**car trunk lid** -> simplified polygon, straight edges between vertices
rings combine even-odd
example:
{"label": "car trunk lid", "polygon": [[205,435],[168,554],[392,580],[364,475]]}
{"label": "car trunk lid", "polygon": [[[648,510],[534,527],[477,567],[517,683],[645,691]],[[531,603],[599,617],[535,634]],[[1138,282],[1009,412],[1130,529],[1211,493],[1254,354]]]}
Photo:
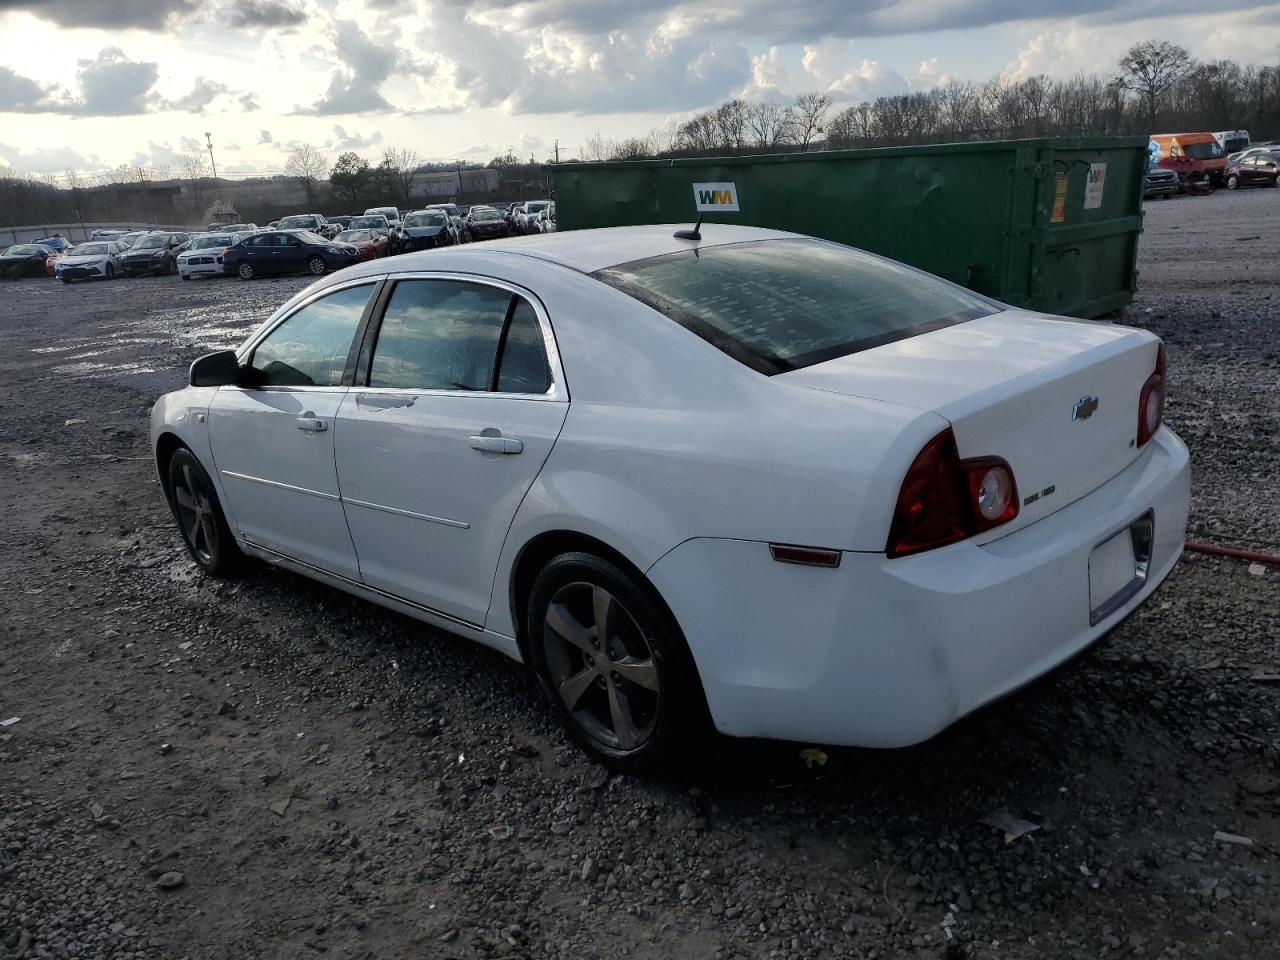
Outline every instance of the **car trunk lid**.
{"label": "car trunk lid", "polygon": [[777,379],[793,385],[879,400],[939,414],[951,423],[961,457],[998,456],[1009,462],[1018,488],[1020,511],[1014,520],[975,538],[980,542],[1003,536],[1075,501],[1115,476],[1137,458],[1136,434],[1140,388],[1155,368],[1159,340],[1152,335],[1132,328],[1047,317],[1023,311],[1009,310],[780,375]]}

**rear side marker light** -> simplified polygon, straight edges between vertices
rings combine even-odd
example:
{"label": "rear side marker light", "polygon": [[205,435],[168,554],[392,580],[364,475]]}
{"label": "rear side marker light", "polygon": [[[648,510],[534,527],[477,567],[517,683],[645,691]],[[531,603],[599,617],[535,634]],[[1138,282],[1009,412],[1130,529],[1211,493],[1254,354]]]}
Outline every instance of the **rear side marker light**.
{"label": "rear side marker light", "polygon": [[841,556],[840,551],[821,548],[772,543],[768,545],[773,559],[778,562],[831,568],[839,567]]}

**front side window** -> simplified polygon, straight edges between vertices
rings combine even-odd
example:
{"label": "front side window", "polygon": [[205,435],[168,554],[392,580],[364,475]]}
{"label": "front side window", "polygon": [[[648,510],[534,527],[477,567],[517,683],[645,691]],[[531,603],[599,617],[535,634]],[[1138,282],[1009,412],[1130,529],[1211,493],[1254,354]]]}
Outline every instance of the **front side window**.
{"label": "front side window", "polygon": [[376,342],[369,374],[369,387],[546,394],[552,383],[539,319],[528,301],[495,287],[459,280],[401,280],[391,294]]}
{"label": "front side window", "polygon": [[796,369],[996,312],[1002,307],[992,301],[917,270],[846,246],[810,239],[782,239],[728,244],[672,253],[597,271],[592,276],[653,308],[751,368],[769,375]]}
{"label": "front side window", "polygon": [[250,364],[252,386],[340,386],[353,339],[374,284],[364,284],[334,292],[301,308],[276,328],[255,348]]}

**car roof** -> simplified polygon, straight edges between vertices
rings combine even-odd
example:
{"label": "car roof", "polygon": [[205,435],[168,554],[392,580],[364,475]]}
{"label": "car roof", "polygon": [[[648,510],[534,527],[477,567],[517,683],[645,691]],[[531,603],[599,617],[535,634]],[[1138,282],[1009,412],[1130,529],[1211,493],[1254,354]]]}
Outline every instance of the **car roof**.
{"label": "car roof", "polygon": [[[682,251],[695,247],[704,248],[734,243],[774,239],[795,238],[797,234],[760,228],[726,224],[702,224],[702,241],[696,242],[674,238],[674,231],[691,229],[693,223],[681,223],[577,230],[488,241],[474,251],[501,251],[543,260],[586,273],[630,262]],[[433,251],[402,255],[407,258],[429,258]],[[420,262],[414,265],[414,269],[425,269]]]}

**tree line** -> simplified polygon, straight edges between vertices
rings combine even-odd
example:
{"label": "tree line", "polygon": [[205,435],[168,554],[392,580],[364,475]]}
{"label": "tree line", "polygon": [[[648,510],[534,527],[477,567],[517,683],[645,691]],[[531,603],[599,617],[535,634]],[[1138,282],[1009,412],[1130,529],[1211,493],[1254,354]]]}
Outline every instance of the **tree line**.
{"label": "tree line", "polygon": [[1159,40],[1133,44],[1111,74],[1083,74],[1067,79],[994,77],[984,82],[954,81],[928,90],[875,98],[840,108],[827,92],[807,92],[786,103],[733,99],[682,122],[669,122],[644,136],[613,141],[598,136],[588,139],[582,151],[584,160],[611,160],[804,151],[815,148],[834,149],[1045,137],[1144,135],[1161,132],[1248,129],[1255,140],[1280,137],[1280,66],[1243,65],[1229,60],[1198,62],[1182,46]]}

